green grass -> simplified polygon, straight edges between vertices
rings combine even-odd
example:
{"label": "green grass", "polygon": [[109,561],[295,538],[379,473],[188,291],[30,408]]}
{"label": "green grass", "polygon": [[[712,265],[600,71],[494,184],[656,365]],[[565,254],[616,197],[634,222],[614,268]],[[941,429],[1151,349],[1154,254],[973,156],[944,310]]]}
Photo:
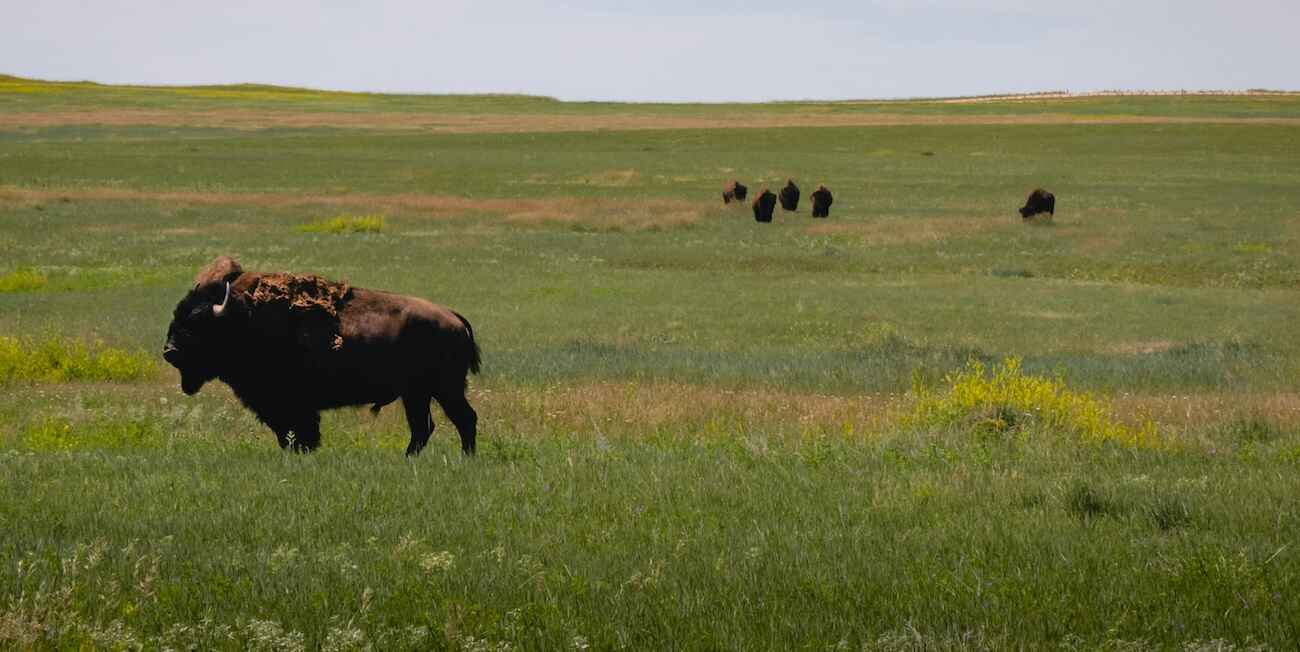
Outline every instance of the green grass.
{"label": "green grass", "polygon": [[340,215],[335,217],[316,221],[296,227],[296,231],[306,233],[342,234],[355,233],[377,233],[382,232],[384,224],[384,215],[366,215],[362,216]]}
{"label": "green grass", "polygon": [[[1292,648],[1300,637],[1300,396],[1300,345],[1293,331],[1300,318],[1300,127],[1285,121],[1244,123],[931,125],[461,134],[342,129],[44,125],[0,128],[0,289],[0,576],[0,648],[391,649],[1003,649]],[[156,358],[173,308],[199,268],[221,253],[236,256],[246,269],[314,273],[446,303],[472,320],[485,360],[469,396],[481,415],[480,457],[462,461],[445,418],[419,461],[402,459],[408,431],[399,407],[324,414],[324,449],[310,457],[280,454],[269,432],[218,382],[191,399],[178,392],[176,373]],[[1300,118],[1295,97],[1152,97],[968,104],[615,105],[512,96],[381,96],[260,87],[134,88],[0,79],[0,114],[133,109],[553,115],[766,116],[810,112],[1026,115]],[[717,200],[725,179],[776,187],[787,177],[837,193],[829,221],[779,212],[771,226]],[[1059,209],[1051,225],[1024,225],[1015,210],[1036,185],[1055,192]],[[382,227],[340,238],[360,223],[342,218],[383,215]],[[977,374],[1012,357],[1016,373]]]}
{"label": "green grass", "polygon": [[0,336],[0,386],[26,381],[46,382],[93,381],[129,381],[145,379],[155,372],[154,358],[144,353],[108,347],[98,342],[89,344],[79,341],[53,338],[37,340]]}

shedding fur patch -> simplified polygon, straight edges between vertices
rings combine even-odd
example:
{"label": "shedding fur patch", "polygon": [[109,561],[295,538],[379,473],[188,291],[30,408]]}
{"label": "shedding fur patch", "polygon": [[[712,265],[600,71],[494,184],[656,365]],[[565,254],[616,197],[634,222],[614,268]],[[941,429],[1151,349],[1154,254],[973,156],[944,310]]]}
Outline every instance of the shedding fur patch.
{"label": "shedding fur patch", "polygon": [[352,295],[352,287],[344,282],[334,282],[312,275],[280,274],[262,274],[254,286],[245,292],[253,307],[264,309],[281,310],[300,322],[299,332],[308,340],[301,343],[310,346],[317,342],[328,343],[330,350],[340,350],[343,345],[338,316],[341,307]]}

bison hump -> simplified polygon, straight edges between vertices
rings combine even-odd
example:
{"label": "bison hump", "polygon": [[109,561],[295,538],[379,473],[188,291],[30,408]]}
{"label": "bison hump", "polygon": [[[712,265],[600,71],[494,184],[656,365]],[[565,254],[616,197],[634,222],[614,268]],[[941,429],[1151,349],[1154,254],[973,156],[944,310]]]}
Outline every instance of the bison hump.
{"label": "bison hump", "polygon": [[308,351],[332,351],[341,349],[343,345],[339,313],[354,294],[348,283],[333,282],[314,275],[274,274],[262,274],[243,292],[254,319],[273,332],[287,327],[293,333],[299,347]]}

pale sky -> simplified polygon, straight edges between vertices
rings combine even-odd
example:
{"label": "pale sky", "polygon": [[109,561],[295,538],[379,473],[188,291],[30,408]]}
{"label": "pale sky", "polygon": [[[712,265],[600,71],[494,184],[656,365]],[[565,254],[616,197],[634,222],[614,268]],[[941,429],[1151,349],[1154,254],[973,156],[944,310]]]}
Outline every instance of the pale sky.
{"label": "pale sky", "polygon": [[553,96],[567,100],[743,101],[944,96],[1048,90],[1300,89],[1300,0],[1087,0],[1026,2],[1011,0],[884,0],[801,2],[706,0],[660,0],[654,4],[512,0],[375,0],[370,2],[281,0],[0,0],[0,73],[50,79],[145,84],[265,83],[342,90],[429,93],[511,92]]}

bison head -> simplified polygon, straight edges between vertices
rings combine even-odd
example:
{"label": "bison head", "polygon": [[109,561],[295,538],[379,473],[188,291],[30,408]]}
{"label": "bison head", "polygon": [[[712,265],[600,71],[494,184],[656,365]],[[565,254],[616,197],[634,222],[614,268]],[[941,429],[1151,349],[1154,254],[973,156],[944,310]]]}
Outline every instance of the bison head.
{"label": "bison head", "polygon": [[222,323],[230,308],[230,285],[229,281],[219,288],[223,296],[217,296],[211,287],[192,290],[176,307],[162,354],[165,360],[181,372],[181,389],[188,395],[196,394],[205,383],[217,377],[223,348]]}
{"label": "bison head", "polygon": [[236,261],[224,256],[217,259],[197,275],[193,289],[176,305],[162,354],[165,360],[181,372],[181,388],[188,396],[197,393],[204,384],[218,375],[224,355],[227,327],[222,323],[230,321],[239,301],[231,299],[231,283],[243,272]]}

